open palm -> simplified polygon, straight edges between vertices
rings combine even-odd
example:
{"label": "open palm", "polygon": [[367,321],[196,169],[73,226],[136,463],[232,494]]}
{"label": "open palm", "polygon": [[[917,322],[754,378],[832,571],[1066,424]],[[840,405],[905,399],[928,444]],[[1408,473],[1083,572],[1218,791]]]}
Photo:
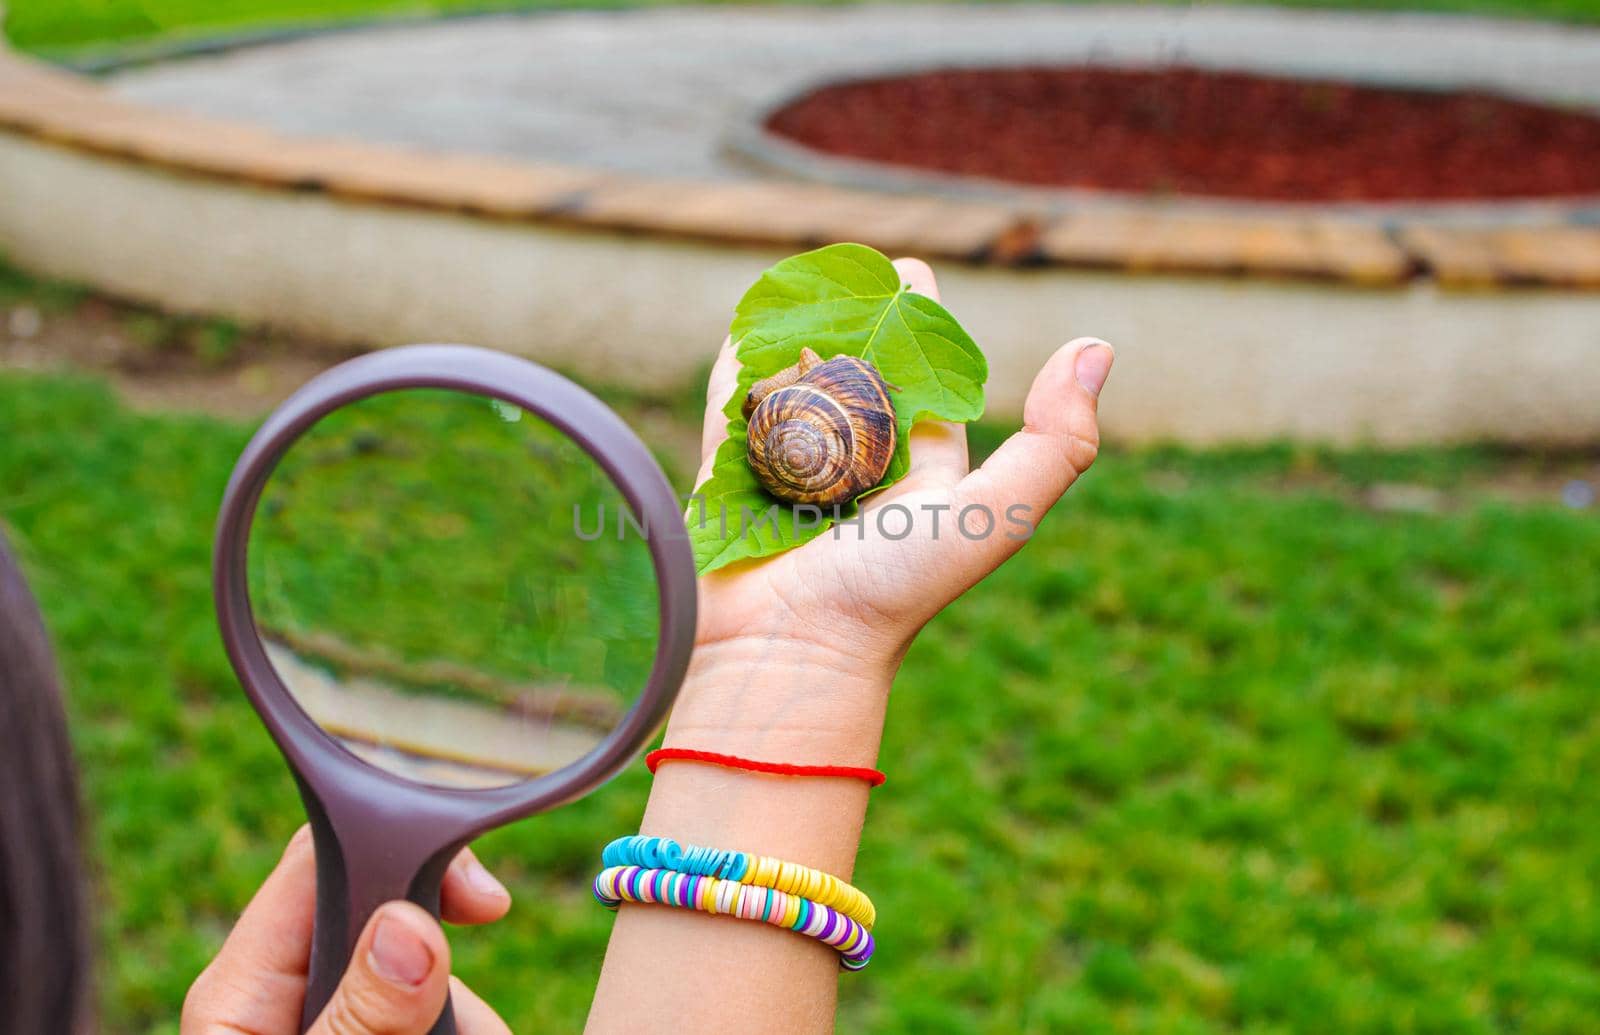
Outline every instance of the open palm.
{"label": "open palm", "polygon": [[[1023,546],[1030,530],[1094,459],[1098,448],[1097,396],[1112,361],[1110,346],[1095,339],[1078,339],[1058,349],[1037,376],[1025,403],[1024,425],[977,470],[969,470],[965,426],[941,421],[918,422],[910,434],[911,470],[902,481],[863,502],[861,524],[840,525],[800,547],[770,558],[736,563],[702,577],[698,648],[734,641],[796,641],[853,658],[896,664],[913,637],[930,618]],[[725,342],[710,377],[699,483],[705,482],[718,446],[726,437],[725,405],[736,387],[739,365],[730,342]],[[911,290],[939,299],[933,271],[920,260],[902,259],[894,263]]]}

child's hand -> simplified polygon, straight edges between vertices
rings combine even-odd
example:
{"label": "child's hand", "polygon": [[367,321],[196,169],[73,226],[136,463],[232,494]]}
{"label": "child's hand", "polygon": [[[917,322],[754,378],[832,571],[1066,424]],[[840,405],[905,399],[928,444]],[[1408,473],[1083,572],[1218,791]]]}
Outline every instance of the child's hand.
{"label": "child's hand", "polygon": [[[888,687],[909,644],[927,621],[1023,546],[1030,531],[1095,458],[1098,446],[1097,397],[1113,361],[1108,344],[1088,338],[1071,341],[1054,354],[1037,376],[1025,403],[1024,426],[975,471],[969,471],[965,426],[937,421],[919,422],[910,433],[911,470],[904,480],[863,502],[861,523],[836,526],[803,546],[770,558],[737,563],[702,577],[696,656],[669,731],[668,744],[739,753],[758,741],[781,754],[868,765],[875,754]],[[708,477],[711,460],[726,435],[723,409],[736,386],[738,364],[730,343],[725,343],[710,377],[699,483]],[[914,291],[939,298],[932,270],[918,259],[901,259],[894,264]]]}
{"label": "child's hand", "polygon": [[[216,957],[190,988],[182,1013],[182,1035],[297,1035],[307,982],[315,904],[316,867],[310,828],[304,826],[289,844],[276,869],[266,879]],[[308,1035],[427,1035],[450,995],[459,1035],[508,1035],[508,1028],[486,1004],[450,973],[449,947],[437,921],[410,902],[392,902],[379,909],[361,937],[346,975]],[[447,870],[440,893],[444,918],[456,924],[484,924],[500,919],[510,906],[510,896],[466,848]]]}

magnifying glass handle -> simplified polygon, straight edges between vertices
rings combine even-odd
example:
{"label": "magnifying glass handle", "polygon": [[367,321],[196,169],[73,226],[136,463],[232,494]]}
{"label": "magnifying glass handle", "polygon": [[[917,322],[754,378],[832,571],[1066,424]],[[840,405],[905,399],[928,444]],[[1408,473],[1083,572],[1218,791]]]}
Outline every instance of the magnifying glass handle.
{"label": "magnifying glass handle", "polygon": [[[374,912],[385,903],[404,898],[426,909],[436,920],[440,915],[440,889],[445,870],[462,845],[453,845],[428,857],[418,858],[406,845],[354,837],[341,842],[320,806],[307,794],[307,809],[313,830],[317,870],[317,896],[309,979],[300,1028],[306,1032],[326,1007],[346,971],[362,933]],[[430,1030],[430,1035],[457,1035],[452,1005],[447,998],[442,1014]]]}

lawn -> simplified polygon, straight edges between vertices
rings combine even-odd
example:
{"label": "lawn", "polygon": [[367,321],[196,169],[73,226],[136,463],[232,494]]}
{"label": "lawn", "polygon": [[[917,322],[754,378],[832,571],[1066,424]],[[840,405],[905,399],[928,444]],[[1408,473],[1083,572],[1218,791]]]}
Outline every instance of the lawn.
{"label": "lawn", "polygon": [[[364,18],[418,16],[439,13],[574,7],[609,8],[671,4],[677,0],[240,0],[222,5],[209,0],[10,0],[5,31],[18,47],[49,52],[90,45],[145,40],[166,35],[187,36],[294,27]],[[1280,6],[1382,10],[1416,10],[1578,20],[1600,20],[1600,0],[1286,0],[1277,0]],[[1259,2],[1263,0],[1231,0],[1235,2]]]}
{"label": "lawn", "polygon": [[[1232,452],[1110,451],[1023,555],[934,622],[911,651],[895,690],[882,762],[891,782],[875,793],[857,878],[880,904],[880,953],[866,974],[844,980],[841,1030],[886,1033],[1148,1032],[1572,1034],[1600,1015],[1600,873],[1599,519],[1561,506],[1548,488],[1581,459],[1511,457],[1481,450],[1337,453],[1284,447]],[[199,415],[133,413],[93,377],[0,372],[0,517],[40,596],[63,662],[92,831],[105,1031],[174,1032],[181,997],[300,819],[289,778],[238,689],[215,632],[208,579],[210,534],[223,483],[250,427]],[[480,847],[518,899],[507,922],[454,937],[460,971],[522,1031],[572,1031],[580,1027],[612,920],[587,894],[602,844],[637,825],[650,779],[638,765],[589,799],[487,838]],[[636,426],[692,425],[694,395],[653,398],[606,393]],[[0,276],[0,310],[21,299],[70,308],[81,295]],[[981,455],[1006,429],[982,424],[973,433]],[[681,485],[691,460],[670,451],[663,458]],[[1417,511],[1373,505],[1391,497],[1428,503]]]}

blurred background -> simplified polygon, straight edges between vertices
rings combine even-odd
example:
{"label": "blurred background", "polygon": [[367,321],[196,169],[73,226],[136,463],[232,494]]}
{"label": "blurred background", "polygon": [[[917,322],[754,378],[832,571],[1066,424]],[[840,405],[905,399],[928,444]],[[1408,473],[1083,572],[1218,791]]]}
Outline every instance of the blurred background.
{"label": "blurred background", "polygon": [[[618,409],[685,493],[696,468],[704,378],[740,293],[776,258],[839,239],[930,259],[953,310],[991,357],[990,414],[971,431],[975,463],[1016,427],[1032,371],[1064,339],[1093,333],[1118,345],[1118,370],[1101,403],[1109,447],[1016,561],[935,620],[912,649],[897,684],[856,881],[878,901],[880,952],[866,978],[843,982],[840,1030],[880,1032],[1578,1033],[1600,1010],[1600,0],[1352,0],[1331,4],[561,6],[367,0],[8,0],[0,56],[0,522],[41,602],[63,668],[88,826],[103,1030],[174,1033],[183,994],[302,818],[294,787],[223,655],[210,599],[210,538],[226,475],[262,415],[306,379],[348,356],[409,341],[462,340],[523,353],[564,371]],[[587,892],[603,844],[637,825],[649,783],[641,765],[587,799],[486,838],[479,851],[517,898],[507,921],[453,938],[457,970],[521,1032],[580,1029],[612,921]],[[406,474],[443,485],[463,471],[443,462]]]}

